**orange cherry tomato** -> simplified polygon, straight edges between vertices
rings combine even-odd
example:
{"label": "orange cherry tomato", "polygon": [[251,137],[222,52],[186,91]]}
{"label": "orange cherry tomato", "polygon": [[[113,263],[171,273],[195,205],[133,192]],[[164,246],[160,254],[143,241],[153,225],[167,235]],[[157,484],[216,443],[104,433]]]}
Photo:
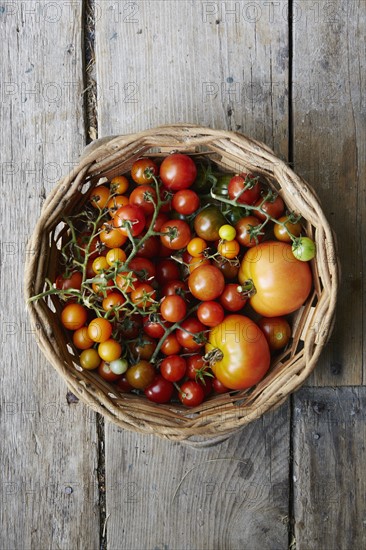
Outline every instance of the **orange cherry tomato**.
{"label": "orange cherry tomato", "polygon": [[107,319],[101,318],[96,318],[91,321],[88,327],[88,336],[95,342],[100,343],[104,342],[109,339],[112,333],[112,325]]}

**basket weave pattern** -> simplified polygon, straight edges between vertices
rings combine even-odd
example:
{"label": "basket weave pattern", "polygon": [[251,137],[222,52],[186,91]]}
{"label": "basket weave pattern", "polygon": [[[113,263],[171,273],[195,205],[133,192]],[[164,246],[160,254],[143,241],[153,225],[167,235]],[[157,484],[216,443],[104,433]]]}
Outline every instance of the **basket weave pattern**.
{"label": "basket weave pattern", "polygon": [[157,405],[136,395],[117,393],[112,386],[90,371],[82,370],[78,363],[78,352],[60,325],[59,316],[61,307],[57,300],[43,299],[29,304],[29,311],[33,325],[42,327],[37,333],[37,343],[48,360],[67,383],[73,393],[92,408],[122,428],[143,433],[151,433],[171,439],[184,440],[193,436],[200,436],[208,439],[229,434],[268,411],[277,407],[304,382],[316,365],[318,358],[332,331],[339,276],[339,268],[333,233],[323,213],[316,193],[265,145],[237,133],[221,131],[190,125],[175,125],[161,127],[130,135],[104,138],[93,143],[86,148],[78,166],[59,182],[45,202],[38,222],[31,237],[25,272],[25,299],[43,292],[46,277],[53,282],[58,272],[58,258],[63,234],[62,218],[82,208],[90,191],[102,177],[111,178],[129,171],[134,161],[144,155],[165,155],[172,151],[208,155],[215,164],[228,173],[247,171],[257,174],[281,195],[289,209],[301,214],[306,221],[307,234],[316,241],[317,257],[312,262],[314,285],[313,290],[305,304],[295,315],[293,321],[293,337],[289,347],[273,361],[266,376],[254,389],[214,396],[195,409],[187,409],[177,404]]}

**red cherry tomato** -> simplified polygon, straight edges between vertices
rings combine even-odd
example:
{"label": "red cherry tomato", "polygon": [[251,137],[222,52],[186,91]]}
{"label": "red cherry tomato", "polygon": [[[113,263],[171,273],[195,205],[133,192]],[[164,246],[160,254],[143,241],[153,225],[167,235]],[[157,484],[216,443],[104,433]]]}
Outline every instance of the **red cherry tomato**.
{"label": "red cherry tomato", "polygon": [[143,322],[144,326],[144,331],[149,337],[160,339],[165,333],[165,329],[169,328],[170,324],[165,321],[162,317],[157,314],[153,314],[155,315],[145,317]]}
{"label": "red cherry tomato", "polygon": [[178,250],[186,247],[191,239],[191,231],[189,225],[185,221],[181,220],[171,220],[162,225],[160,232],[161,233],[160,238],[163,245],[170,249],[174,250]]}
{"label": "red cherry tomato", "polygon": [[174,333],[169,334],[164,341],[161,347],[161,352],[165,355],[175,355],[179,353],[181,349],[181,345],[177,339],[177,335],[173,332]]}
{"label": "red cherry tomato", "polygon": [[221,304],[227,311],[234,312],[241,310],[245,305],[247,301],[247,298],[237,290],[239,285],[235,283],[230,283],[225,286],[224,290],[219,299]]}
{"label": "red cherry tomato", "polygon": [[[262,205],[263,199],[259,199],[255,204],[255,206],[261,206],[261,209],[273,218],[277,219],[281,217],[284,211],[285,207],[284,203],[281,197],[278,195],[272,200],[265,201]],[[254,211],[255,216],[259,219],[263,221],[267,219],[267,216],[263,213],[259,211]]]}
{"label": "red cherry tomato", "polygon": [[154,379],[152,383],[146,388],[144,392],[147,398],[152,402],[162,404],[167,403],[170,401],[174,391],[174,385],[169,381],[163,377],[158,374]]}
{"label": "red cherry tomato", "polygon": [[171,281],[176,280],[180,278],[180,272],[179,265],[173,260],[168,259],[164,259],[157,262],[156,267],[156,278],[157,282],[161,285]]}
{"label": "red cherry tomato", "polygon": [[214,301],[207,301],[201,303],[198,308],[197,312],[197,316],[200,321],[206,326],[213,327],[221,323],[225,315],[223,307],[218,303]]}
{"label": "red cherry tomato", "polygon": [[145,215],[153,214],[157,200],[156,191],[152,186],[148,185],[140,185],[135,189],[131,192],[129,199],[130,204],[134,205],[140,208],[144,211]]}
{"label": "red cherry tomato", "polygon": [[159,172],[163,185],[172,191],[178,191],[182,189],[185,189],[191,186],[195,180],[197,175],[197,169],[193,160],[187,155],[178,153],[174,153],[164,159],[160,167],[160,172]]}
{"label": "red cherry tomato", "polygon": [[195,351],[199,349],[205,345],[206,338],[205,335],[206,328],[197,318],[193,317],[189,317],[181,323],[180,328],[176,330],[177,339],[181,346],[191,351]]}
{"label": "red cherry tomato", "polygon": [[[60,290],[76,289],[79,290],[81,289],[82,278],[82,274],[77,271],[72,273],[69,277],[65,277],[65,275],[59,275],[56,280],[55,283],[56,288]],[[92,276],[94,276],[94,272]]]}
{"label": "red cherry tomato", "polygon": [[180,296],[174,295],[164,297],[161,303],[160,307],[160,311],[162,316],[165,320],[169,322],[174,323],[181,321],[185,317],[187,310],[186,301]]}
{"label": "red cherry tomato", "polygon": [[128,229],[133,237],[139,235],[143,230],[145,226],[146,221],[144,211],[140,208],[136,206],[132,205],[127,205],[118,209],[116,213],[113,218],[113,223],[114,227],[119,229],[119,230],[123,235],[128,236]]}
{"label": "red cherry tomato", "polygon": [[230,391],[227,387],[222,384],[218,379],[214,377],[212,380],[212,386],[215,393],[221,394]]}
{"label": "red cherry tomato", "polygon": [[253,216],[247,216],[242,218],[237,222],[235,226],[236,232],[236,239],[241,245],[249,248],[255,246],[263,240],[264,235],[255,235],[255,228],[262,224],[257,217]]}
{"label": "red cherry tomato", "polygon": [[228,192],[230,199],[234,200],[237,199],[237,202],[241,204],[246,204],[250,205],[254,204],[260,195],[260,184],[257,178],[254,177],[254,175],[244,173],[233,177],[230,181],[228,185]]}
{"label": "red cherry tomato", "polygon": [[153,178],[147,174],[147,170],[150,170],[156,177],[158,173],[158,168],[155,162],[148,158],[141,158],[134,162],[131,169],[131,176],[135,183],[140,184],[148,184],[153,182]]}
{"label": "red cherry tomato", "polygon": [[190,380],[182,384],[180,391],[178,395],[180,400],[184,405],[188,407],[192,407],[200,405],[203,401],[205,396],[204,391],[201,385],[193,380]]}
{"label": "red cherry tomato", "polygon": [[187,365],[185,360],[183,357],[176,355],[170,355],[163,360],[160,366],[160,372],[163,377],[171,382],[176,382],[180,380],[185,376]]}
{"label": "red cherry tomato", "polygon": [[188,215],[192,214],[197,211],[200,205],[200,200],[198,195],[193,190],[189,189],[185,189],[177,192],[173,197],[172,202],[172,206],[175,211],[179,213],[184,215]]}
{"label": "red cherry tomato", "polygon": [[155,277],[156,273],[156,269],[152,261],[146,258],[138,257],[134,257],[129,263],[129,269],[133,270],[136,277],[141,281],[151,281]]}
{"label": "red cherry tomato", "polygon": [[192,271],[188,279],[188,285],[191,292],[194,297],[202,301],[207,301],[214,300],[220,296],[224,289],[225,281],[223,274],[218,268],[212,265],[201,265]]}

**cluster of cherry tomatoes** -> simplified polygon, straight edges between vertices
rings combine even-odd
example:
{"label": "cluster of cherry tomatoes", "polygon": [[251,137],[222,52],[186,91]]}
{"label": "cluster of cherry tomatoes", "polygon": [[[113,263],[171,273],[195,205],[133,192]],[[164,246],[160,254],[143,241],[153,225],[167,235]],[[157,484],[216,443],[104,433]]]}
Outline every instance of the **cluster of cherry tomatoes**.
{"label": "cluster of cherry tomatoes", "polygon": [[233,175],[213,173],[207,161],[196,162],[189,156],[174,152],[160,162],[147,158],[136,160],[129,173],[100,183],[91,192],[86,210],[67,220],[70,237],[63,246],[64,270],[48,293],[57,293],[63,302],[61,321],[64,327],[72,332],[72,340],[80,355],[80,364],[83,369],[96,370],[103,379],[114,384],[118,391],[141,393],[156,403],[165,403],[179,399],[185,406],[197,406],[214,391],[218,393],[251,387],[264,376],[270,365],[270,354],[286,346],[291,336],[291,327],[285,316],[300,307],[309,294],[312,282],[310,269],[306,262],[315,255],[314,243],[303,234],[300,216],[286,213],[283,199],[252,174]]}

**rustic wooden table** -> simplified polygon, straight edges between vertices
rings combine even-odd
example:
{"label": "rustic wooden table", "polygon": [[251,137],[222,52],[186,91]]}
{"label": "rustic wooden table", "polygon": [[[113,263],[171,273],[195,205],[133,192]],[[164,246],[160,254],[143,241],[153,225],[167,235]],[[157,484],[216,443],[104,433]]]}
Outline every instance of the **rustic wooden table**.
{"label": "rustic wooden table", "polygon": [[[86,549],[246,549],[360,549],[366,547],[365,407],[366,403],[363,338],[365,243],[362,239],[365,210],[366,79],[365,74],[365,0],[216,1],[188,0],[115,0],[37,1],[0,2],[1,55],[1,175],[2,179],[1,302],[2,359],[1,364],[1,514],[0,548],[5,550]],[[119,430],[67,396],[67,389],[36,348],[34,330],[29,326],[22,297],[23,262],[27,252],[26,243],[47,194],[76,161],[90,137],[126,133],[169,122],[189,122],[243,132],[265,142],[315,187],[338,237],[343,273],[336,330],[316,370],[305,386],[274,413],[268,414],[219,446],[201,450]]]}

